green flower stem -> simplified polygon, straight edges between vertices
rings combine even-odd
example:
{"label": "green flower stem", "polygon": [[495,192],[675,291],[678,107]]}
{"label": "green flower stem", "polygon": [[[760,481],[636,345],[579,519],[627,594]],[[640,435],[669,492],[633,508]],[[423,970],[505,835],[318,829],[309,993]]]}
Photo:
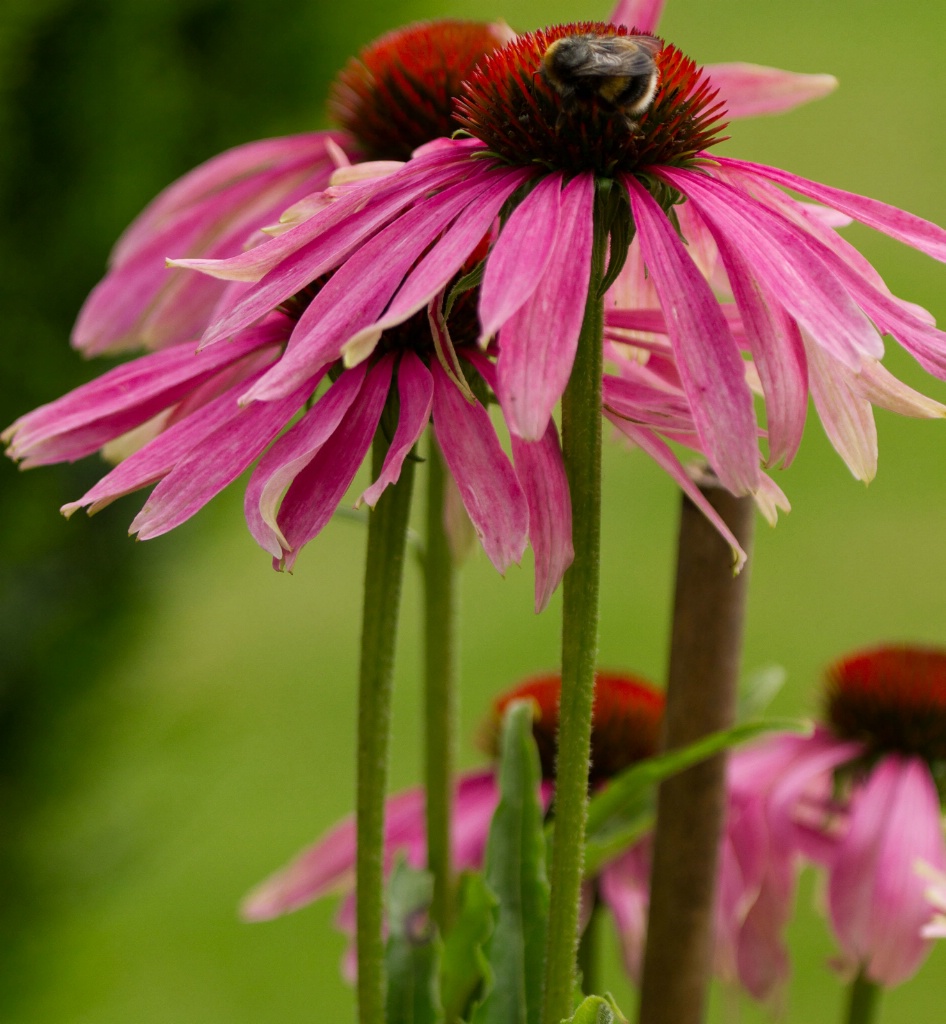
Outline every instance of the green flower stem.
{"label": "green flower stem", "polygon": [[[701,1024],[705,1019],[707,994],[712,972],[714,905],[719,843],[725,811],[725,755],[720,753],[663,782],[659,787],[653,848],[647,940],[642,975],[639,1020],[642,1024]],[[670,750],[691,744],[707,734],[730,727],[735,719],[748,571],[734,577],[731,550],[702,513],[685,497],[682,503],[663,745]],[[752,498],[735,498],[708,474],[700,489],[733,532],[746,552],[750,553],[754,515]]]}
{"label": "green flower stem", "polygon": [[447,478],[443,458],[436,440],[431,431],[429,448],[426,546],[424,565],[425,607],[425,754],[427,866],[434,879],[432,916],[442,936],[449,929],[453,911],[453,894],[450,826],[454,794],[457,700],[457,574],[444,525],[444,507]]}
{"label": "green flower stem", "polygon": [[581,988],[584,995],[592,995],[600,990],[600,968],[601,946],[600,929],[602,916],[600,896],[595,883],[592,898],[592,903],[588,921],[579,941],[577,960],[581,978]]}
{"label": "green flower stem", "polygon": [[[383,929],[383,826],[388,767],[392,685],[397,624],[413,480],[414,462],[405,460],[398,482],[385,490],[370,516],[366,559],[358,711],[356,914],[358,1012],[360,1024],[383,1024],[385,1017],[386,988]],[[380,430],[373,443],[373,478],[379,475],[387,445]]]}
{"label": "green flower stem", "polygon": [[596,227],[589,292],[573,370],[562,401],[562,432],[564,460],[571,494],[575,558],[563,581],[562,682],[556,773],[555,810],[550,877],[551,888],[542,1021],[546,1024],[556,1024],[572,1015],[588,789],[591,722],[597,652],[600,544],[603,338],[603,297],[599,294],[608,234]]}
{"label": "green flower stem", "polygon": [[869,980],[862,970],[852,981],[849,992],[849,1000],[845,1020],[847,1024],[872,1024],[877,1015],[881,990],[880,986]]}

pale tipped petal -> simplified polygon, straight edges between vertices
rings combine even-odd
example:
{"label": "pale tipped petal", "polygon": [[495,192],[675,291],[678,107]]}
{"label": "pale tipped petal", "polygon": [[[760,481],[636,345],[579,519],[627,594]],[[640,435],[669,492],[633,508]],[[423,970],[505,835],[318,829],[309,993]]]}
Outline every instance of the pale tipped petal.
{"label": "pale tipped petal", "polygon": [[735,62],[709,65],[705,67],[713,87],[718,88],[726,104],[727,118],[733,119],[785,112],[801,105],[828,95],[838,87],[838,80],[831,74],[802,74],[750,63]]}
{"label": "pale tipped petal", "polygon": [[759,484],[758,449],[752,400],[739,350],[707,282],[698,271],[662,209],[634,178],[626,179],[643,255],[652,275],[665,314],[683,385],[691,404],[694,420],[707,458],[726,488],[738,494],[750,492]]}
{"label": "pale tipped petal", "polygon": [[259,545],[276,558],[280,558],[286,544],[277,521],[280,499],[294,478],[314,457],[316,453],[337,428],[343,417],[358,397],[367,372],[367,363],[343,373],[300,420],[276,442],[261,460],[251,476],[245,493],[244,510],[250,532]]}
{"label": "pale tipped petal", "polygon": [[588,295],[591,266],[594,179],[589,173],[575,176],[562,192],[559,228],[552,252],[540,281],[530,298],[502,327],[499,338],[500,354],[497,366],[497,393],[511,432],[526,440],[537,440],[543,437],[555,406],[564,391],[571,373]]}
{"label": "pale tipped petal", "polygon": [[431,367],[434,379],[434,429],[446,463],[455,480],[467,512],[486,553],[493,565],[502,573],[512,564],[521,561],[528,538],[529,514],[527,501],[514,471],[501,447],[487,412],[478,402],[471,405],[437,363]]}
{"label": "pale tipped petal", "polygon": [[830,354],[809,341],[806,345],[812,372],[810,380],[811,392],[817,411],[829,439],[856,479],[868,482],[876,476],[878,454],[877,433],[871,403],[852,386],[856,376]]}

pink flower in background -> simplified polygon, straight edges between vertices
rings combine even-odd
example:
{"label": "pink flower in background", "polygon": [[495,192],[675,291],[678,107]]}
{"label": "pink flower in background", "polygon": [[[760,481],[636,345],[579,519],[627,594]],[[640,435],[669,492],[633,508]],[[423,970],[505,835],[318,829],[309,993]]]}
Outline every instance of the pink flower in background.
{"label": "pink flower in background", "polygon": [[[140,346],[150,349],[199,338],[226,288],[221,282],[166,268],[169,253],[206,258],[227,257],[268,237],[260,232],[276,224],[284,211],[309,195],[326,189],[334,171],[354,159],[405,160],[414,147],[448,132],[453,97],[482,54],[508,40],[511,32],[503,25],[443,20],[432,28],[408,27],[382,37],[351,61],[340,75],[328,106],[345,130],[316,132],[251,142],[224,152],[184,175],[155,198],[120,237],[111,254],[108,273],[87,298],[73,331],[73,345],[89,356]],[[398,88],[413,101],[409,108],[394,106],[378,118],[369,87]]]}
{"label": "pink flower in background", "polygon": [[[764,943],[774,947],[785,922],[780,914],[772,915],[770,905],[781,902],[784,879],[772,867],[773,843],[758,805],[737,789],[732,793],[721,861],[720,908],[717,917],[717,969],[725,980],[742,983],[757,998],[769,997],[781,978],[762,979],[752,963],[736,958],[736,949]],[[332,893],[345,896],[335,923],[349,937],[354,933],[354,820],[346,819],[252,892],[242,905],[245,918],[256,921],[278,917]],[[597,673],[592,739],[591,786],[602,786],[623,769],[657,752],[664,705],[663,694],[638,678],[615,673]],[[645,940],[650,866],[650,838],[645,838],[604,865],[596,879],[587,887],[586,923],[596,888],[598,898],[614,919],[627,974],[638,979]],[[490,821],[500,796],[492,770],[467,773],[459,778],[451,829],[457,870],[482,867]],[[531,699],[535,705],[534,732],[543,773],[542,800],[547,806],[552,794],[560,678],[551,675],[529,680],[496,700],[485,738],[494,751],[503,710],[514,700]],[[386,871],[390,871],[400,851],[413,867],[423,867],[426,856],[423,790],[415,789],[391,797],[387,803],[385,857]],[[736,776],[750,775],[756,760],[736,770]]]}
{"label": "pink flower in background", "polygon": [[[769,820],[777,857],[801,855],[823,867],[827,874],[827,911],[832,930],[842,952],[837,965],[846,973],[863,972],[870,981],[889,987],[906,981],[919,969],[931,946],[923,931],[931,917],[925,880],[917,869],[921,862],[940,872],[946,870],[946,855],[940,797],[934,775],[946,756],[944,717],[946,710],[946,652],[919,647],[881,647],[851,654],[830,668],[826,688],[828,725],[809,738],[783,738],[754,748],[760,767],[743,781],[750,796],[754,792]],[[761,971],[772,970],[778,959],[778,950],[745,949]]]}

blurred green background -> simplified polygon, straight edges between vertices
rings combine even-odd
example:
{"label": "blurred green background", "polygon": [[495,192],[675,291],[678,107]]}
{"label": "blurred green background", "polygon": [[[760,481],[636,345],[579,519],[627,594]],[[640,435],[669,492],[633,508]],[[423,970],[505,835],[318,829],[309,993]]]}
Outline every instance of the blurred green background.
{"label": "blurred green background", "polygon": [[[238,487],[165,539],[136,546],[124,534],[143,497],[124,499],[94,519],[61,520],[56,508],[84,491],[101,470],[91,461],[22,475],[4,461],[0,472],[0,1020],[24,1024],[149,1024],[171,1020],[218,1024],[351,1019],[352,997],[337,972],[344,941],[331,930],[332,906],[322,904],[265,926],[239,923],[235,911],[242,893],[352,807],[354,691],[364,531],[337,521],[301,556],[294,576],[275,574],[244,528]],[[608,14],[602,1],[306,4],[295,0],[4,0],[0,10],[0,299],[4,317],[0,425],[101,371],[67,348],[68,327],[120,230],[163,185],[215,152],[249,139],[321,127],[326,85],[347,57],[378,34],[408,20],[434,16],[503,17],[517,29]],[[795,508],[773,531],[760,521],[752,574],[745,665],[783,664],[790,678],[774,709],[791,715],[817,710],[813,686],[823,665],[847,648],[889,639],[946,642],[946,425],[879,416],[881,471],[869,490],[852,480],[813,418],[797,463],[778,477]],[[840,77],[836,95],[793,114],[735,124],[727,150],[883,199],[945,224],[946,7],[929,1],[900,8],[856,0],[743,3],[733,0],[671,0],[660,31],[700,62],[744,59]],[[661,678],[665,668],[677,500],[673,487],[645,457],[610,446],[606,463],[601,663]],[[494,692],[557,662],[558,604],[534,617],[529,560],[502,580],[479,554],[464,573],[462,758],[478,764],[473,734]],[[841,995],[827,967],[832,942],[811,907],[817,896],[807,879],[793,930],[795,970],[787,1019],[812,1023],[837,1020]],[[403,788],[419,778],[418,572],[409,568],[398,659],[392,785]],[[862,228],[847,229],[898,294],[924,305],[946,322],[946,268]],[[945,954],[939,949],[916,981],[886,996],[886,1020],[940,1024]],[[890,368],[943,400],[946,391],[892,350]],[[606,979],[628,1011],[634,998],[614,961]],[[714,1020],[733,1015],[732,995],[716,993]],[[744,1002],[737,1011],[747,1024],[766,1017]]]}

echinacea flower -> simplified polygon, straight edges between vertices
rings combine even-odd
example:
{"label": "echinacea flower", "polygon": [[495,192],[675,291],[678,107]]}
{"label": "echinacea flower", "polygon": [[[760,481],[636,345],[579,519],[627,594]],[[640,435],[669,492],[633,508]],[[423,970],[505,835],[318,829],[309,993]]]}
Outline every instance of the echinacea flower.
{"label": "echinacea flower", "polygon": [[[747,989],[760,998],[769,994],[772,985],[761,985],[751,972],[743,976],[743,963],[735,963],[742,928],[752,929],[742,943],[772,942],[765,904],[778,880],[766,875],[770,843],[756,805],[744,803],[738,795],[730,804],[720,866],[720,907],[717,917],[717,969],[726,980],[749,982]],[[596,677],[590,785],[597,789],[628,766],[657,753],[664,706],[663,695],[644,680],[624,674],[599,671]],[[354,823],[347,818],[253,891],[243,903],[243,916],[254,921],[272,919],[334,893],[345,896],[336,923],[349,936],[353,931]],[[587,884],[585,922],[595,899],[611,913],[620,941],[626,970],[635,981],[639,976],[646,929],[650,864],[650,840],[648,836],[602,866],[598,876]],[[451,826],[457,870],[478,869],[482,864],[490,821],[500,796],[492,769],[460,775]],[[495,755],[502,712],[514,700],[530,699],[535,707],[533,730],[542,769],[542,800],[547,807],[552,793],[561,679],[553,675],[529,680],[498,698],[482,738]],[[411,866],[423,867],[426,854],[423,789],[412,789],[388,798],[385,837],[385,871],[389,871],[401,853]]]}
{"label": "echinacea flower", "polygon": [[[924,876],[916,869],[921,861],[937,872],[946,871],[946,853],[938,779],[946,756],[944,717],[946,710],[946,652],[932,648],[887,646],[860,651],[843,658],[828,670],[826,685],[826,723],[809,738],[791,737],[761,744],[754,750],[761,769],[743,780],[744,790],[760,799],[782,857],[788,849],[824,867],[827,873],[827,911],[832,930],[842,952],[837,965],[847,974],[862,973],[870,982],[889,987],[906,981],[919,969],[931,946],[923,931],[931,916]],[[765,950],[756,952],[759,970],[765,970]]]}
{"label": "echinacea flower", "polygon": [[[511,39],[505,25],[438,21],[391,32],[348,64],[335,87],[330,105],[343,130],[249,144],[215,158],[169,187],[131,226],[116,246],[111,268],[80,314],[73,341],[89,355],[139,345],[168,352],[130,364],[18,420],[4,435],[11,456],[27,466],[75,459],[104,446],[108,458],[136,455],[63,511],[85,506],[94,511],[120,495],[157,482],[158,486],[131,528],[141,538],[154,537],[184,521],[257,458],[313,398],[313,388],[333,382],[287,439],[268,453],[251,482],[246,508],[253,534],[281,566],[291,565],[303,543],[321,529],[349,482],[372,435],[387,386],[405,401],[388,465],[362,498],[371,504],[393,479],[432,407],[440,441],[464,503],[492,561],[501,569],[520,557],[528,534],[537,559],[536,606],[545,604],[571,557],[568,502],[555,430],[548,420],[535,445],[514,436],[512,470],[481,406],[471,405],[477,381],[498,388],[495,343],[482,355],[474,343],[495,327],[470,311],[482,291],[475,287],[445,315],[444,294],[496,238],[491,220],[530,172],[501,167],[454,191],[477,208],[443,235],[443,218],[460,209],[448,186],[459,166],[465,175],[472,149],[464,142],[432,145],[397,180],[392,201],[361,210],[363,197],[417,146],[453,131],[452,100],[483,55]],[[745,66],[712,69],[737,115],[786,109],[831,90],[834,79]],[[163,269],[163,254],[213,261],[259,247],[264,262],[275,249],[292,253],[263,283],[280,285],[278,297],[247,282]],[[310,324],[332,305],[346,364],[374,347],[379,367],[348,376],[339,358],[311,358],[304,340]],[[494,320],[517,301],[501,264],[516,264],[514,231],[505,231],[484,287]],[[254,315],[228,333],[230,353],[201,351],[186,365],[193,340],[246,300]],[[556,198],[557,177],[535,189],[528,208],[513,215],[520,226],[532,207],[565,201],[566,221],[577,202],[587,213],[589,179],[585,176]],[[639,441],[665,403],[617,400],[624,432]],[[713,516],[661,436],[644,445]],[[369,333],[350,338],[344,313],[364,293],[376,317]],[[568,331],[580,316],[580,286],[557,295],[543,322],[560,313]],[[412,274],[380,318],[374,287],[388,288],[407,258]],[[406,245],[389,250],[385,223],[414,202],[400,225],[412,231]],[[335,244],[351,228],[376,244],[340,264],[348,253]],[[613,17],[655,19],[662,4],[620,4]],[[539,220],[518,240],[529,248],[529,232],[538,229],[545,250],[568,242]],[[325,227],[329,234],[297,250],[294,242]],[[448,379],[462,387],[465,403],[447,389]],[[769,488],[769,509],[784,500]],[[334,167],[334,186],[323,192]],[[292,203],[278,224],[275,215]]]}

